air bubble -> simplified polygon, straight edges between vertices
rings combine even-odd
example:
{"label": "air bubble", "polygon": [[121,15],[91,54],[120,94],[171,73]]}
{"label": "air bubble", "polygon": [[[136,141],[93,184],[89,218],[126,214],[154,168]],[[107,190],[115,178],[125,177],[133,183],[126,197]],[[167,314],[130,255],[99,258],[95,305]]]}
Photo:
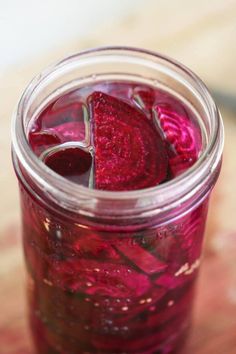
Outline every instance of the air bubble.
{"label": "air bubble", "polygon": [[62,239],[62,231],[59,229],[57,229],[56,232],[56,236],[59,240]]}
{"label": "air bubble", "polygon": [[122,309],[122,311],[127,311],[129,308],[127,306],[123,306]]}
{"label": "air bubble", "polygon": [[170,307],[174,305],[174,301],[172,300],[171,299],[168,303],[168,307]]}

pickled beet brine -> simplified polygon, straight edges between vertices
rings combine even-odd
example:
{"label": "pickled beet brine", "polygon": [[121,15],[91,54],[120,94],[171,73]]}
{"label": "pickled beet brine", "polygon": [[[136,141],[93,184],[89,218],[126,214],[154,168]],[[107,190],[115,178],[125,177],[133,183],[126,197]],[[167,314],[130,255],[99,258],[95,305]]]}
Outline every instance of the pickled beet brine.
{"label": "pickled beet brine", "polygon": [[201,135],[193,116],[179,101],[167,94],[147,87],[126,83],[106,83],[95,86],[79,89],[60,97],[49,105],[32,124],[29,139],[30,144],[35,153],[53,170],[68,179],[80,184],[98,189],[114,191],[123,191],[134,190],[157,186],[170,180],[190,167],[197,159],[201,149]]}
{"label": "pickled beet brine", "polygon": [[[125,233],[108,226],[102,228],[88,223],[72,222],[64,215],[58,215],[41,204],[40,199],[28,197],[27,193],[23,193],[24,223],[24,242],[29,278],[30,319],[37,350],[41,354],[115,354],[122,353],[159,354],[176,353],[188,331],[195,279],[197,274],[207,207],[207,199],[186,214],[165,224],[137,230],[134,226],[128,227]],[[144,84],[106,81],[71,91],[51,101],[29,125],[28,137],[29,143],[35,154],[52,170],[64,178],[64,183],[72,182],[89,188],[120,193],[154,187],[169,182],[190,168],[200,156],[204,139],[196,117],[192,110],[171,94]]]}

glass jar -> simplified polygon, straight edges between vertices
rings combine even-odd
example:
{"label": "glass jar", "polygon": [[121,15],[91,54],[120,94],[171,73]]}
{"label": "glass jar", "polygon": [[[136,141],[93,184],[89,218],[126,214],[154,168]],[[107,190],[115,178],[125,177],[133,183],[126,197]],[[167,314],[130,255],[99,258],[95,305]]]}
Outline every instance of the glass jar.
{"label": "glass jar", "polygon": [[[209,195],[219,175],[223,144],[223,126],[218,110],[208,91],[200,79],[187,68],[171,59],[155,53],[140,49],[120,47],[109,47],[86,51],[69,57],[44,71],[29,84],[20,101],[13,122],[13,161],[20,188],[24,249],[28,278],[29,317],[36,350],[38,354],[119,353],[171,353],[182,345],[189,328],[195,281],[198,273]],[[162,185],[146,189],[126,192],[115,192],[90,189],[66,180],[50,169],[34,155],[27,141],[29,124],[49,102],[69,91],[98,81],[99,80],[129,80],[161,89],[175,96],[196,114],[203,136],[203,150],[197,162],[183,174]]]}

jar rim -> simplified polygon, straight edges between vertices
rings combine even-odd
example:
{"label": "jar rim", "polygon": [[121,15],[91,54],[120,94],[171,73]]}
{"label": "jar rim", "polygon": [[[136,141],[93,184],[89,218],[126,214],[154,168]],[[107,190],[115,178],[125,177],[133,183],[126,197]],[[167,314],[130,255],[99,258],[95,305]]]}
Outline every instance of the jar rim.
{"label": "jar rim", "polygon": [[[146,213],[151,210],[166,210],[172,208],[188,199],[202,187],[201,184],[213,175],[217,168],[220,162],[223,148],[224,138],[222,120],[216,105],[207,88],[200,78],[189,69],[177,61],[166,56],[149,50],[134,47],[118,46],[109,46],[107,47],[100,47],[87,50],[74,54],[52,65],[35,77],[26,88],[20,100],[12,122],[12,132],[13,162],[18,173],[19,171],[19,162],[27,172],[44,190],[48,191],[53,199],[59,198],[64,208],[73,210],[86,215],[94,215],[96,205],[98,200],[102,200],[104,204],[114,202],[119,210],[114,210],[110,212],[115,217],[122,214],[126,214],[130,212],[129,207],[125,208],[120,203],[126,201],[130,205],[134,201],[140,201],[137,211]],[[202,98],[204,96],[204,102],[211,118],[215,123],[210,135],[208,144],[200,157],[196,163],[186,171],[175,178],[163,184],[157,186],[139,190],[129,191],[108,191],[92,189],[67,181],[49,168],[41,161],[37,157],[30,148],[26,136],[22,117],[31,96],[38,84],[44,80],[48,79],[52,73],[66,66],[74,63],[86,56],[91,57],[97,54],[107,55],[105,54],[113,55],[119,53],[128,56],[133,55],[137,57],[144,56],[146,60],[153,61],[160,60],[166,65],[171,65],[179,70],[194,82],[195,88]],[[102,211],[109,214],[109,206]]]}

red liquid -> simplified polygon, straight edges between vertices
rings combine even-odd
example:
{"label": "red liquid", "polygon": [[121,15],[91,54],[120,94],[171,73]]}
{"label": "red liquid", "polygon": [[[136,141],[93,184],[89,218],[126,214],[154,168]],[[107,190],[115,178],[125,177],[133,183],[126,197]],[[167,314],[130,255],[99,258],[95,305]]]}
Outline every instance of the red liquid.
{"label": "red liquid", "polygon": [[[173,97],[163,92],[143,86],[127,83],[120,84],[110,83],[104,83],[74,91],[56,100],[47,107],[33,124],[29,136],[29,142],[35,153],[43,159],[47,165],[63,176],[69,178],[70,167],[63,164],[60,160],[70,159],[69,155],[78,160],[77,173],[74,166],[72,176],[77,175],[77,183],[86,184],[78,177],[84,174],[82,165],[87,166],[89,158],[94,167],[91,171],[91,178],[95,188],[107,190],[132,190],[152,187],[165,182],[180,174],[196,162],[201,149],[201,135],[194,116],[189,110]],[[70,147],[70,154],[65,150]],[[90,157],[92,153],[94,162]],[[41,155],[46,150],[47,154]]]}
{"label": "red liquid", "polygon": [[[164,226],[127,233],[87,226],[85,222],[71,222],[66,215],[60,217],[24,191],[22,195],[24,228],[24,244],[29,278],[30,318],[37,350],[41,354],[71,354],[94,353],[108,354],[129,353],[141,354],[162,353],[175,353],[186,334],[189,323],[194,283],[198,268],[207,207],[206,201],[183,217]],[[143,86],[132,84],[104,83],[71,92],[49,105],[32,125],[29,134],[30,145],[37,155],[54,171],[74,182],[95,188],[115,191],[141,189],[167,182],[187,169],[197,160],[201,149],[201,135],[194,116],[182,103],[166,93]]]}

